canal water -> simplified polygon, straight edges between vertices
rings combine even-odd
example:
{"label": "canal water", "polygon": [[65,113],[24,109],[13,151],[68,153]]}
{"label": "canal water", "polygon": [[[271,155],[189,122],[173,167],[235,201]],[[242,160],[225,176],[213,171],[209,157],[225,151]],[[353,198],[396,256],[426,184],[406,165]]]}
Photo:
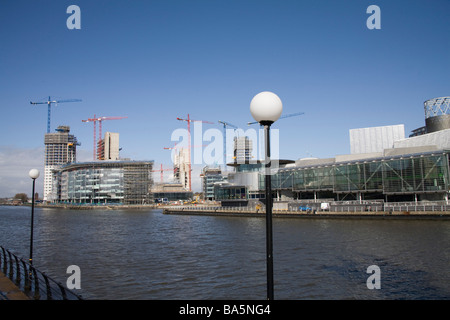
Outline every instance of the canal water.
{"label": "canal water", "polygon": [[[67,266],[78,265],[81,271],[81,290],[73,290],[88,299],[266,299],[266,269],[265,222],[264,218],[165,215],[159,210],[69,210],[36,208],[35,213],[33,262],[40,270],[65,285],[68,277]],[[348,219],[330,219],[318,218],[308,219],[274,218],[273,231],[275,299],[297,300],[302,299],[450,299],[450,220]],[[30,208],[1,206],[0,211],[0,244],[19,256],[28,259],[30,230]],[[367,282],[372,273],[367,273],[367,268],[373,265],[379,266],[380,289],[368,289]]]}

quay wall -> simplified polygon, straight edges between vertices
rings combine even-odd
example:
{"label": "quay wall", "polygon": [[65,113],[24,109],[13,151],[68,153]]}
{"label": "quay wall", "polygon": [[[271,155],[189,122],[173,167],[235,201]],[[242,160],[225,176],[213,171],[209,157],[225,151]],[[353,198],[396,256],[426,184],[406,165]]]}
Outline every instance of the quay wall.
{"label": "quay wall", "polygon": [[[203,215],[247,217],[265,217],[265,211],[246,208],[209,207],[201,206],[175,206],[145,205],[81,205],[59,204],[37,204],[36,207],[45,208],[58,208],[76,210],[90,210],[94,209],[109,210],[122,210],[135,209],[139,210],[158,209],[162,209],[164,214],[183,215]],[[320,211],[310,212],[279,210],[273,210],[273,218],[281,217],[290,218],[412,218],[419,219],[442,218],[446,218],[450,219],[450,210],[416,210],[380,211]]]}
{"label": "quay wall", "polygon": [[36,204],[35,207],[40,208],[58,208],[62,209],[81,210],[91,210],[95,209],[108,210],[112,210],[135,209],[153,209],[160,208],[156,205],[101,205],[91,205],[61,204]]}
{"label": "quay wall", "polygon": [[[318,211],[314,213],[310,213],[294,211],[280,211],[274,210],[272,214],[274,218],[388,218],[405,218],[424,219],[445,218],[450,219],[450,211],[380,211],[376,212],[372,211],[348,212],[322,211]],[[218,209],[203,209],[199,210],[194,208],[187,207],[185,208],[163,208],[163,214],[184,215],[211,215],[215,216],[256,217],[265,217],[265,211],[249,210],[233,210],[217,208]]]}

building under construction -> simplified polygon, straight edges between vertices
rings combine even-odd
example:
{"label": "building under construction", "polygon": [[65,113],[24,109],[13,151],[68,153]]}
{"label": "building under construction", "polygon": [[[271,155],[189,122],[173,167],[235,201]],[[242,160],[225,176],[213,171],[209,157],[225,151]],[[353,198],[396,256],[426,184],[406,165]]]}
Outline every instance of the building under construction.
{"label": "building under construction", "polygon": [[51,196],[53,193],[53,178],[52,171],[59,168],[64,165],[76,162],[76,148],[79,144],[75,136],[70,133],[70,126],[59,126],[54,133],[49,133],[45,134],[44,142],[45,146],[45,158],[44,181],[44,201],[52,201]]}
{"label": "building under construction", "polygon": [[54,182],[53,195],[54,202],[77,204],[146,204],[153,203],[152,195],[150,192],[153,184],[152,175],[153,161],[94,161],[96,162],[73,163],[59,168],[53,171],[53,178]]}

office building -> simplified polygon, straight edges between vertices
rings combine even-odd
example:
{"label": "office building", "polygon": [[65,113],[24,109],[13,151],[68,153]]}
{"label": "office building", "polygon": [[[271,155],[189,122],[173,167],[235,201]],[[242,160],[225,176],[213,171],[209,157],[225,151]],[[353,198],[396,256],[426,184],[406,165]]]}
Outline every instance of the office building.
{"label": "office building", "polygon": [[94,162],[73,163],[63,166],[53,171],[54,178],[54,202],[58,202],[76,204],[143,204],[154,203],[150,191],[153,184],[151,169],[152,171],[153,161],[96,161]]}
{"label": "office building", "polygon": [[215,199],[214,192],[214,185],[219,182],[223,181],[224,177],[223,176],[220,168],[211,167],[205,166],[202,170],[201,176],[202,180],[202,187],[205,201],[206,200],[213,200]]}

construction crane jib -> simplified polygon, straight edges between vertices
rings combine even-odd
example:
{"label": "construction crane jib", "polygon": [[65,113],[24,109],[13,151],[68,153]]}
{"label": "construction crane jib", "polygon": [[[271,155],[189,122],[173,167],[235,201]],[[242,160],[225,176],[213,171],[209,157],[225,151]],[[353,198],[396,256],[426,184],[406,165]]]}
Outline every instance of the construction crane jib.
{"label": "construction crane jib", "polygon": [[117,120],[126,118],[128,117],[97,117],[95,114],[93,118],[89,118],[85,120],[82,120],[82,122],[93,122],[94,126],[93,141],[93,160],[97,159],[96,158],[96,147],[98,140],[97,142],[96,133],[96,124],[98,121],[99,125],[99,140],[102,139],[102,121],[107,120]]}
{"label": "construction crane jib", "polygon": [[52,100],[50,96],[49,96],[47,101],[38,102],[34,102],[30,101],[30,104],[34,105],[43,104],[47,104],[48,106],[47,126],[47,133],[50,133],[51,113],[51,107],[53,103],[56,107],[58,103],[75,102],[79,102],[83,101],[80,99],[74,99],[56,100]]}
{"label": "construction crane jib", "polygon": [[[299,113],[294,113],[281,116],[280,117],[279,119],[281,119],[297,116],[302,115],[305,113],[303,112],[297,112]],[[259,122],[254,121],[256,122],[249,122],[246,124],[250,125],[258,123]]]}

